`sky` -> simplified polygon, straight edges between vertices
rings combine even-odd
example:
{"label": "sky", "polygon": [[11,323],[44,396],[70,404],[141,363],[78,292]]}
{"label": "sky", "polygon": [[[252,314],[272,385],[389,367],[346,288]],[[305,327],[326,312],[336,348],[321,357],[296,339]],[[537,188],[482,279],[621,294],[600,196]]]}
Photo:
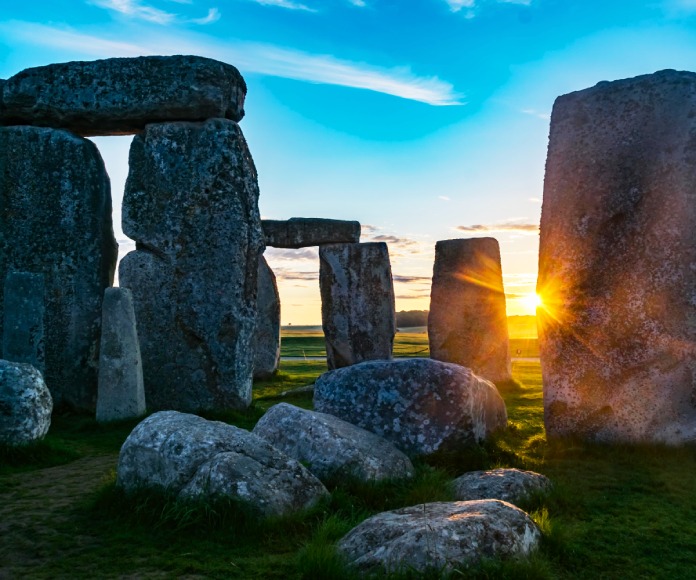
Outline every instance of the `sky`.
{"label": "sky", "polygon": [[[4,3],[0,16],[0,78],[7,78],[25,68],[66,61],[142,55],[196,54],[235,64],[247,81],[246,117],[240,122],[258,171],[262,218],[318,217],[357,220],[362,224],[362,241],[388,242],[398,310],[428,310],[435,244],[437,240],[489,236],[499,239],[509,315],[533,313],[544,169],[551,111],[555,97],[599,83],[667,69],[696,70],[696,0],[288,0],[32,0]],[[317,249],[285,250],[269,248],[265,254],[277,277],[282,303],[282,325],[321,324]],[[135,248],[121,231],[120,215],[131,137],[95,137],[113,184],[114,226],[121,256]]]}

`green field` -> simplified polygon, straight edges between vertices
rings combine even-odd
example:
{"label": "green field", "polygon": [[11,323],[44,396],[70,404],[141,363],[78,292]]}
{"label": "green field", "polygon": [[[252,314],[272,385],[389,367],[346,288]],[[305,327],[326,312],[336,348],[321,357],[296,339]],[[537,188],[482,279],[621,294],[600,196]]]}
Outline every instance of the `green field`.
{"label": "green field", "polygon": [[[181,505],[156,494],[141,494],[133,498],[124,497],[113,484],[118,449],[135,423],[102,426],[83,416],[56,416],[47,440],[34,448],[20,451],[0,450],[0,578],[89,578],[136,577],[340,579],[353,577],[333,553],[333,543],[367,515],[388,509],[451,497],[447,482],[468,470],[504,466],[532,469],[550,476],[555,490],[521,504],[541,526],[545,536],[540,550],[527,562],[486,562],[483,566],[454,573],[452,578],[647,578],[684,579],[696,577],[696,451],[692,447],[673,449],[657,446],[601,446],[569,441],[548,443],[544,434],[540,364],[536,362],[513,362],[513,374],[521,387],[502,392],[509,412],[509,428],[486,444],[457,454],[417,461],[417,476],[409,483],[364,484],[343,480],[330,483],[331,498],[310,512],[271,522],[259,521],[230,505]],[[312,383],[325,369],[322,361],[284,361],[276,378],[255,384],[253,406],[249,411],[214,416],[250,429],[268,407],[282,400],[311,408],[311,392],[284,393]]]}

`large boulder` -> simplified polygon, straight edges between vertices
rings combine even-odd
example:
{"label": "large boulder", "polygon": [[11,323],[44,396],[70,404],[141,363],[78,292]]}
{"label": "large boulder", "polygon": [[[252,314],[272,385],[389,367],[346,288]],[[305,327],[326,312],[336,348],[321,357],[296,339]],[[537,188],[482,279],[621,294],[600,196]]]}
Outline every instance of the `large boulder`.
{"label": "large boulder", "polygon": [[129,492],[144,488],[154,488],[163,490],[181,499],[225,497],[245,501],[263,516],[280,515],[309,507],[328,493],[320,481],[299,463],[279,451],[266,441],[247,431],[221,422],[209,421],[197,416],[173,411],[162,411],[147,418],[132,431],[121,448],[117,471],[117,485]]}
{"label": "large boulder", "polygon": [[366,360],[391,359],[394,337],[396,331],[393,283],[387,245],[383,242],[368,243],[334,244],[321,246],[319,251],[320,263],[320,287],[322,303],[322,323],[326,344],[328,369],[333,369],[355,364]]}
{"label": "large boulder", "polygon": [[360,241],[361,227],[359,221],[352,221],[316,218],[291,218],[287,220],[262,220],[262,225],[267,246],[282,248],[298,248],[336,243],[356,243]]}
{"label": "large boulder", "polygon": [[221,118],[201,123],[173,123],[148,125],[145,131],[134,138],[130,154],[130,168],[123,204],[123,231],[136,242],[136,250],[126,255],[119,265],[120,284],[133,292],[143,366],[147,404],[151,410],[172,409],[190,411],[248,407],[251,401],[254,350],[252,341],[256,318],[258,256],[264,249],[258,206],[258,188],[256,171],[241,130],[236,123]]}
{"label": "large boulder", "polygon": [[171,121],[201,121],[217,117],[240,121],[244,114],[245,82],[235,67],[218,61],[197,56],[154,56],[60,63],[23,70],[0,84],[0,125],[33,125],[67,129],[82,136],[131,134],[142,131],[146,124]]}
{"label": "large boulder", "polygon": [[43,373],[45,369],[45,292],[44,275],[25,272],[8,272],[5,280],[2,329],[2,356],[5,360],[30,364]]}
{"label": "large boulder", "polygon": [[302,409],[283,402],[270,408],[255,426],[253,433],[266,440],[278,449],[307,466],[310,471],[322,480],[337,476],[351,476],[363,480],[401,479],[413,476],[414,468],[408,457],[383,438],[331,415]]}
{"label": "large boulder", "polygon": [[366,572],[377,572],[381,569],[391,572],[423,572],[435,570],[442,572],[465,568],[486,558],[506,558],[527,556],[538,546],[541,534],[537,526],[525,512],[510,504],[499,500],[483,500],[479,501],[428,503],[377,514],[361,523],[338,542],[337,549],[354,567]]}
{"label": "large boulder", "polygon": [[506,426],[507,418],[505,404],[494,385],[478,377],[465,367],[423,358],[414,358],[389,361],[371,361],[325,373],[316,380],[314,394],[314,408],[318,411],[331,414],[383,437],[409,455],[429,454],[439,450],[451,450],[467,444],[483,441],[493,432]]}
{"label": "large boulder", "polygon": [[49,430],[53,405],[52,398],[40,372],[29,364],[17,363],[4,360],[0,360],[0,443],[10,446],[18,446],[33,443],[43,438]]}
{"label": "large boulder", "polygon": [[436,244],[428,325],[430,355],[433,359],[465,366],[481,377],[496,382],[511,381],[511,369],[505,296],[503,285],[499,243],[493,238],[439,240]]}
{"label": "large boulder", "polygon": [[487,471],[477,471],[469,472],[455,479],[452,485],[455,499],[463,501],[485,499],[497,499],[514,503],[536,492],[544,492],[550,490],[551,482],[547,477],[538,473],[511,468],[500,468]]}
{"label": "large boulder", "polygon": [[[56,405],[66,405],[93,412],[96,404],[101,308],[104,289],[112,284],[117,255],[117,245],[113,236],[110,184],[101,156],[92,142],[62,130],[23,126],[19,127],[0,127],[0,268],[0,280],[4,281],[9,272],[30,272],[44,276],[45,308],[44,318],[45,378]],[[4,294],[4,284],[0,284],[0,293]]]}
{"label": "large boulder", "polygon": [[258,268],[257,317],[253,340],[254,348],[254,379],[266,379],[271,377],[278,368],[280,358],[281,336],[280,332],[281,326],[281,311],[280,298],[275,275],[264,257],[260,254]]}
{"label": "large boulder", "polygon": [[696,228],[696,205],[692,202],[696,180],[696,73],[668,71],[602,84],[557,98],[553,107],[542,209],[538,287],[545,306],[538,313],[541,364],[543,372],[546,433],[551,437],[575,437],[604,442],[658,442],[673,444],[696,440],[696,407],[693,400],[696,371]]}

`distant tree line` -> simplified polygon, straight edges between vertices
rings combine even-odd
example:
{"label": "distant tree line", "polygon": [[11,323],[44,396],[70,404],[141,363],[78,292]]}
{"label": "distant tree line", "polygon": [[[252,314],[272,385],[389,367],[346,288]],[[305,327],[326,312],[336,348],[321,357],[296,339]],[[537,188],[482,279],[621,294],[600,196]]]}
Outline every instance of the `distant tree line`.
{"label": "distant tree line", "polygon": [[427,320],[429,311],[425,310],[412,310],[410,311],[400,311],[396,313],[396,323],[397,327],[402,328],[414,327],[427,326]]}

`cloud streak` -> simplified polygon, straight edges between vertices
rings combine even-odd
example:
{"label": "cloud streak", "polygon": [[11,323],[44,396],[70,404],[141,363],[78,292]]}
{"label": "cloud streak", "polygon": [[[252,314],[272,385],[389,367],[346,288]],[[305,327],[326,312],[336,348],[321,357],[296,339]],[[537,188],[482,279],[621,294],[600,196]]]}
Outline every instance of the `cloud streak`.
{"label": "cloud streak", "polygon": [[[221,17],[218,8],[213,8],[209,10],[207,16],[200,18],[186,19],[182,19],[178,14],[166,11],[144,3],[139,0],[88,0],[89,4],[120,14],[129,18],[140,20],[161,25],[169,25],[177,22],[192,23],[200,25],[208,24],[216,21]],[[185,0],[171,0],[179,4],[192,4]]]}
{"label": "cloud streak", "polygon": [[316,10],[305,5],[291,0],[250,0],[253,2],[260,5],[265,6],[277,7],[291,10],[295,10],[312,12],[316,12]]}
{"label": "cloud streak", "polygon": [[458,231],[469,233],[481,233],[502,232],[531,234],[537,234],[539,230],[539,224],[523,223],[518,224],[510,223],[500,223],[498,224],[479,224],[467,226],[461,225],[454,228]]}

